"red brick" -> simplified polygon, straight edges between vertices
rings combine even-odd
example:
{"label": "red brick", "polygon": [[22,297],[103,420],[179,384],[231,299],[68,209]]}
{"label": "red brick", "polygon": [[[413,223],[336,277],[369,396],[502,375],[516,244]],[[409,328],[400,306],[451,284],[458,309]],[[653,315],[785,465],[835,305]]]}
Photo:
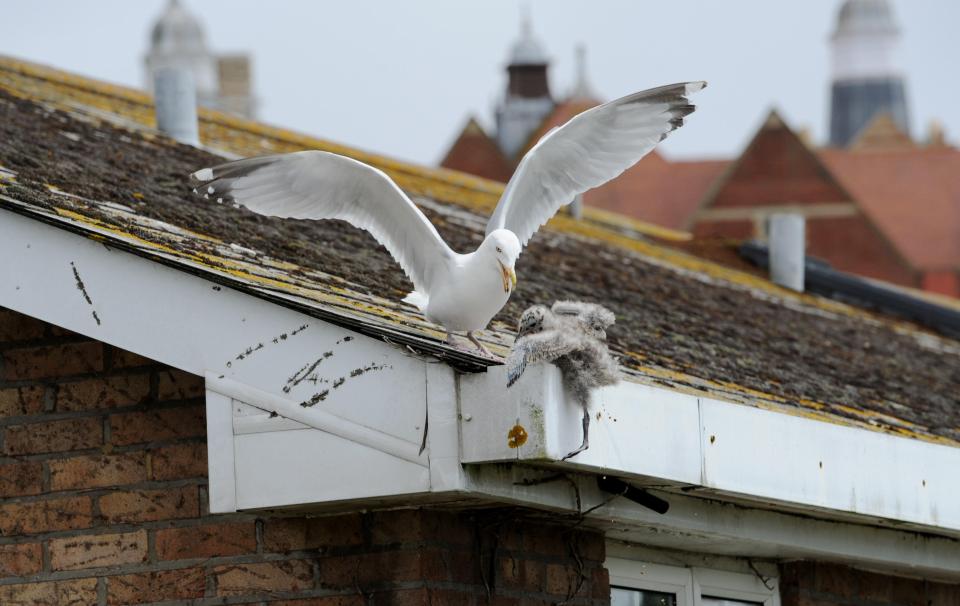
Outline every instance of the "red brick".
{"label": "red brick", "polygon": [[147,366],[155,365],[156,362],[134,353],[118,348],[111,348],[111,369],[122,369]]}
{"label": "red brick", "polygon": [[578,581],[578,573],[572,567],[559,564],[547,564],[546,569],[546,592],[555,595],[569,596],[576,589]]}
{"label": "red brick", "polygon": [[12,455],[16,455],[66,451],[101,447],[103,440],[103,424],[101,418],[93,417],[10,426],[4,431],[4,453]]}
{"label": "red brick", "polygon": [[54,531],[87,528],[92,526],[94,521],[90,497],[76,497],[40,500],[36,501],[4,504],[0,506],[0,534],[7,536],[14,535],[26,535]]}
{"label": "red brick", "polygon": [[930,606],[960,606],[960,584],[928,583],[927,596]]}
{"label": "red brick", "polygon": [[358,556],[338,556],[326,557],[319,560],[321,586],[333,588],[349,588],[357,584],[364,585],[391,581],[398,582],[423,580],[422,552],[415,550],[404,550],[362,554]]}
{"label": "red brick", "polygon": [[203,378],[189,373],[173,369],[168,369],[158,373],[158,379],[157,396],[159,401],[172,400],[181,400],[201,397],[205,392],[205,386]]}
{"label": "red brick", "polygon": [[69,570],[142,563],[147,560],[147,531],[142,530],[128,533],[108,534],[51,539],[49,545],[52,570]]}
{"label": "red brick", "polygon": [[467,522],[463,516],[457,514],[437,511],[425,511],[421,522],[423,539],[432,540],[455,545],[473,545],[475,540],[473,524]]}
{"label": "red brick", "polygon": [[319,570],[319,584],[320,588],[339,589],[355,588],[360,582],[362,556],[356,555],[348,555],[346,556],[327,556],[318,560]]}
{"label": "red brick", "polygon": [[5,464],[0,464],[0,499],[15,496],[35,495],[43,492],[43,466],[41,462],[25,461]]}
{"label": "red brick", "polygon": [[423,587],[411,589],[390,589],[372,592],[370,596],[369,606],[432,606],[429,601],[429,590]]}
{"label": "red brick", "polygon": [[0,604],[7,606],[87,606],[97,603],[97,578],[85,578],[73,580],[51,582],[8,585],[0,585]]}
{"label": "red brick", "polygon": [[21,380],[63,376],[103,371],[103,347],[100,342],[90,341],[86,342],[9,350],[3,353],[3,378],[7,380]]}
{"label": "red brick", "polygon": [[218,596],[228,596],[295,591],[301,591],[313,588],[313,568],[309,562],[300,560],[281,561],[214,567],[213,572],[216,582]]}
{"label": "red brick", "polygon": [[164,560],[204,558],[254,553],[256,549],[256,533],[253,521],[231,524],[219,524],[157,530],[155,536],[155,545],[157,557]]}
{"label": "red brick", "polygon": [[42,566],[42,560],[41,547],[39,543],[27,543],[25,544],[14,544],[0,545],[0,577],[8,577],[25,576],[40,573]]}
{"label": "red brick", "polygon": [[44,409],[44,398],[45,388],[41,386],[25,386],[16,388],[0,389],[0,417],[40,414]]}
{"label": "red brick", "polygon": [[524,549],[528,552],[543,555],[560,556],[565,557],[570,555],[569,543],[573,537],[571,531],[558,526],[540,525],[531,525],[524,529]]}
{"label": "red brick", "polygon": [[107,578],[107,604],[111,606],[186,599],[200,598],[204,596],[206,584],[205,572],[202,568],[181,569],[115,576]]}
{"label": "red brick", "polygon": [[169,446],[155,449],[150,451],[151,462],[150,469],[150,479],[161,481],[194,478],[207,478],[207,449],[205,443],[189,443]]}
{"label": "red brick", "polygon": [[57,326],[53,324],[49,324],[49,335],[57,337],[81,337],[81,335],[70,330],[62,327]]}
{"label": "red brick", "polygon": [[155,490],[118,491],[101,496],[99,500],[99,506],[102,518],[108,523],[124,523],[198,517],[200,512],[197,486],[184,486],[183,487]]}
{"label": "red brick", "polygon": [[[889,578],[892,582],[891,596],[890,603],[899,606],[929,606],[925,594],[925,581],[922,580],[891,576]],[[868,573],[863,576],[875,577],[879,575],[870,574]]]}
{"label": "red brick", "polygon": [[66,459],[54,460],[49,461],[51,490],[55,491],[60,490],[83,489],[102,487],[119,486],[146,481],[146,455],[143,451],[106,455],[79,456]]}
{"label": "red brick", "polygon": [[452,550],[432,548],[420,549],[421,559],[421,575],[424,580],[439,581],[449,581],[461,583],[470,583],[481,582],[477,575],[478,565],[474,557],[475,551],[471,550]]}
{"label": "red brick", "polygon": [[120,445],[203,436],[205,435],[205,417],[203,405],[182,407],[110,415],[111,442]]}
{"label": "red brick", "polygon": [[41,321],[17,312],[9,310],[0,310],[0,342],[4,342],[24,340],[40,338],[44,335],[46,324]]}
{"label": "red brick", "polygon": [[93,378],[75,382],[62,383],[57,395],[56,406],[57,411],[75,411],[124,406],[137,404],[146,401],[149,395],[150,385],[149,374]]}
{"label": "red brick", "polygon": [[371,541],[375,545],[420,541],[423,537],[422,520],[425,514],[420,509],[410,509],[380,512],[372,514],[371,533]]}
{"label": "red brick", "polygon": [[271,552],[280,552],[331,547],[359,545],[363,543],[362,520],[360,513],[316,518],[279,518],[266,520],[264,526],[264,549]]}
{"label": "red brick", "polygon": [[356,595],[344,595],[340,596],[330,596],[288,600],[274,601],[269,602],[269,606],[364,606],[365,602],[362,596]]}
{"label": "red brick", "polygon": [[602,534],[593,532],[577,532],[574,536],[574,544],[581,559],[597,562],[601,562],[605,561],[605,542]]}
{"label": "red brick", "polygon": [[533,592],[542,592],[545,586],[546,572],[545,564],[541,562],[519,558],[503,557],[500,561],[499,572],[505,586],[512,588]]}
{"label": "red brick", "polygon": [[600,599],[609,598],[610,594],[609,571],[601,566],[599,566],[591,572],[591,597]]}

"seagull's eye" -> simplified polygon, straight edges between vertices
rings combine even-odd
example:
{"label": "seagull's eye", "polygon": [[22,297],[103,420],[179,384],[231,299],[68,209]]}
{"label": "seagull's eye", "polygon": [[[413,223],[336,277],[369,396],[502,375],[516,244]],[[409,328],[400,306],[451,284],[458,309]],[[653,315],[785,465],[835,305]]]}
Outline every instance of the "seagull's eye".
{"label": "seagull's eye", "polygon": [[496,250],[498,253],[502,253],[502,249],[499,247],[497,247]]}

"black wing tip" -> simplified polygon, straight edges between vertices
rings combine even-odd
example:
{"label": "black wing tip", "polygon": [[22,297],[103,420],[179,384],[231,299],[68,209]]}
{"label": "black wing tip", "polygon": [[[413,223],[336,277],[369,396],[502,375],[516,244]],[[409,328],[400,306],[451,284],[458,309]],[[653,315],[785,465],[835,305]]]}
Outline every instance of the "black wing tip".
{"label": "black wing tip", "polygon": [[689,102],[688,96],[707,87],[707,81],[694,81],[677,83],[649,89],[632,94],[615,101],[612,103],[663,103],[687,105],[693,107]]}

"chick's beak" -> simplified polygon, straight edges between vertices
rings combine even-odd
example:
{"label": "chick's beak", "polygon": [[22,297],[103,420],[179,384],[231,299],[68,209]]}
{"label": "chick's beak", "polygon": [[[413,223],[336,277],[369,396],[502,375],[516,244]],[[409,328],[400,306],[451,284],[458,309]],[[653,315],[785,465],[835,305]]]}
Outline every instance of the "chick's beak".
{"label": "chick's beak", "polygon": [[504,292],[509,292],[516,286],[517,280],[514,268],[512,267],[508,267],[498,261],[500,265],[503,281]]}

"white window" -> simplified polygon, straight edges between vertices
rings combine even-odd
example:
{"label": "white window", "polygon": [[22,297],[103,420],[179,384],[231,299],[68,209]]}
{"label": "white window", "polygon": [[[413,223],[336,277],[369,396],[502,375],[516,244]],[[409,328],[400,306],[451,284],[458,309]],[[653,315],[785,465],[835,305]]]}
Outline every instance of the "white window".
{"label": "white window", "polygon": [[679,567],[614,558],[609,558],[606,563],[610,575],[611,595],[611,606],[780,606],[777,579],[756,575],[701,568]]}

